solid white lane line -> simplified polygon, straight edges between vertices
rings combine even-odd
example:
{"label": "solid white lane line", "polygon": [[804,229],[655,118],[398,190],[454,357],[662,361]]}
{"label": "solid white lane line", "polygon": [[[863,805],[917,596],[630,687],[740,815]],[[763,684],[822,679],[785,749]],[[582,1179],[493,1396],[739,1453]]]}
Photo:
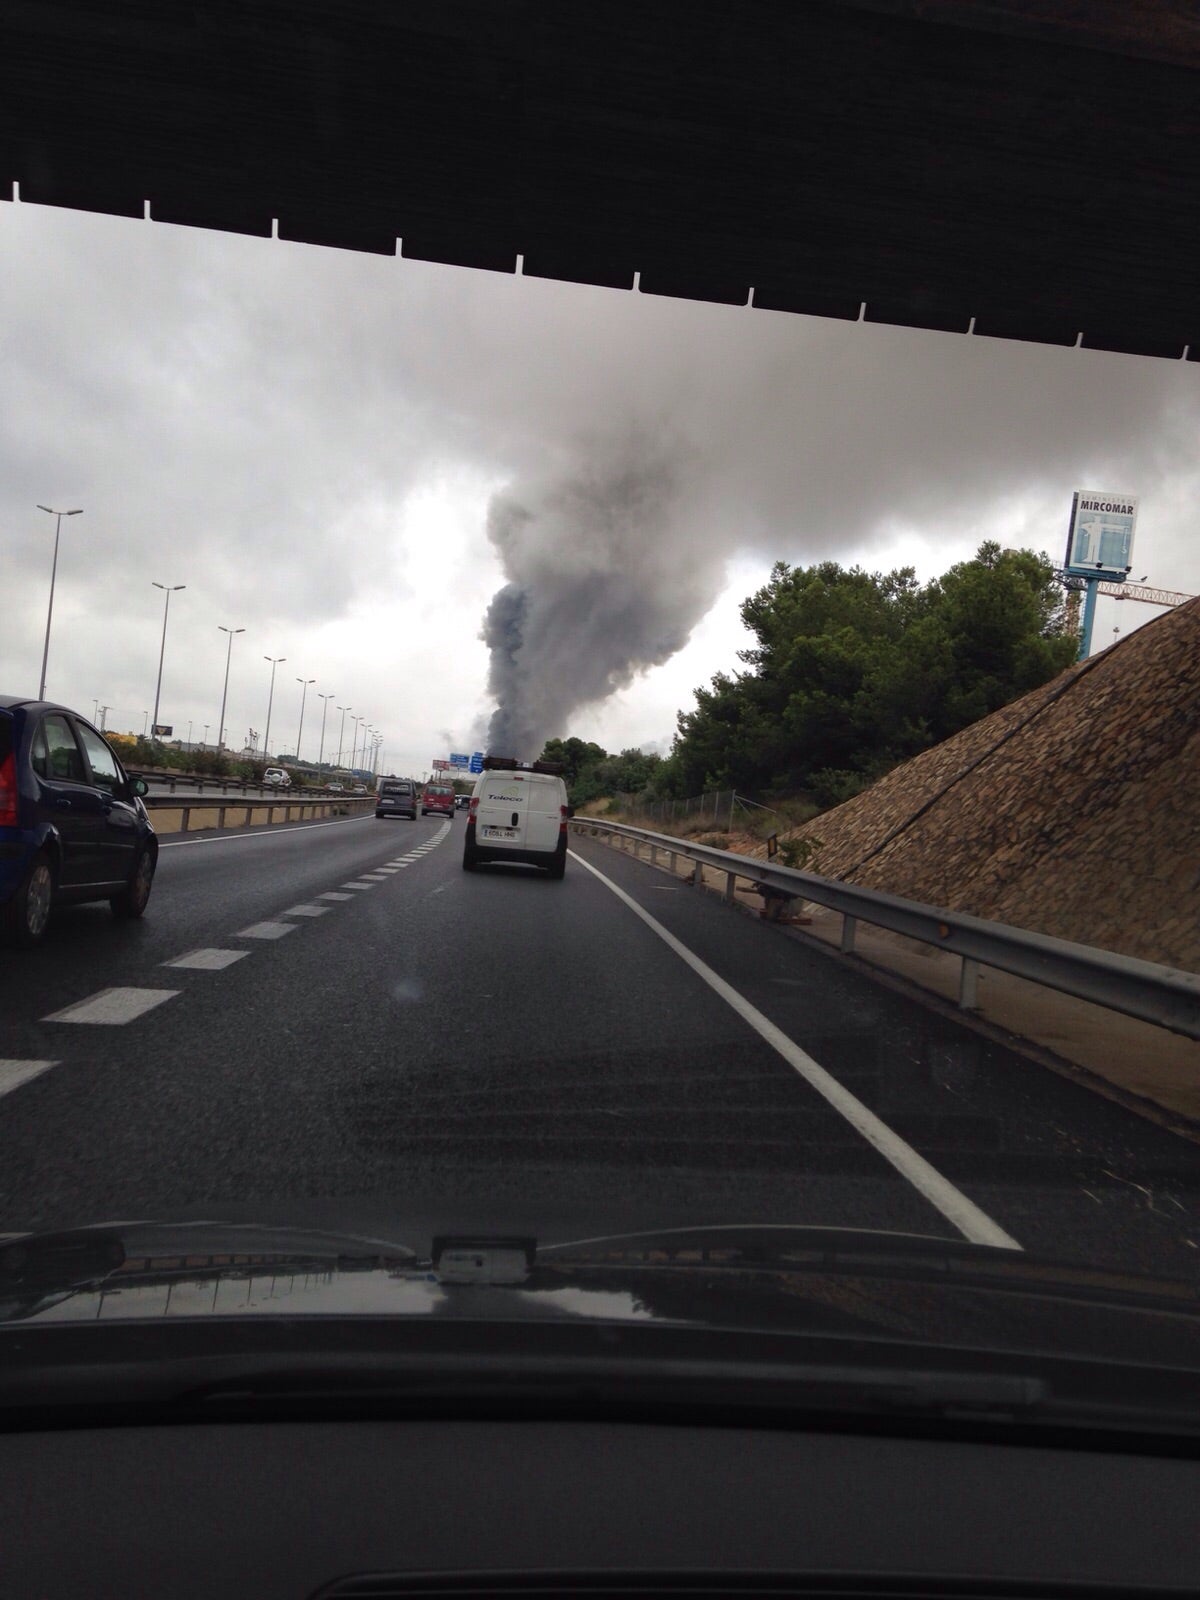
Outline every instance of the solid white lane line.
{"label": "solid white lane line", "polygon": [[831,1075],[614,882],[572,850],[571,858],[608,888],[675,953],[859,1133],[952,1224],[971,1242],[1018,1250],[1023,1247]]}
{"label": "solid white lane line", "polygon": [[268,920],[251,925],[235,934],[234,937],[270,940],[278,939],[295,930],[299,924]]}
{"label": "solid white lane line", "polygon": [[223,834],[216,837],[166,841],[160,842],[159,848],[173,848],[188,845],[237,843],[254,838],[275,837],[297,831],[307,831],[314,828],[358,824],[369,818],[356,817],[327,822],[280,826],[262,825],[234,834]]}
{"label": "solid white lane line", "polygon": [[321,893],[317,898],[320,900],[325,900],[335,902],[343,902],[351,900],[355,897],[352,894],[332,891]]}
{"label": "solid white lane line", "polygon": [[36,1060],[0,1059],[0,1096],[7,1094],[58,1064],[52,1060]]}
{"label": "solid white lane line", "polygon": [[181,991],[128,987],[111,987],[45,1017],[41,1021],[104,1025],[123,1025],[137,1018],[178,994]]}
{"label": "solid white lane line", "polygon": [[250,954],[250,951],[215,948],[200,948],[162,964],[167,967],[213,971],[222,970]]}
{"label": "solid white lane line", "polygon": [[308,903],[302,903],[287,909],[278,914],[282,916],[296,916],[310,918],[318,917],[327,913],[333,907]]}

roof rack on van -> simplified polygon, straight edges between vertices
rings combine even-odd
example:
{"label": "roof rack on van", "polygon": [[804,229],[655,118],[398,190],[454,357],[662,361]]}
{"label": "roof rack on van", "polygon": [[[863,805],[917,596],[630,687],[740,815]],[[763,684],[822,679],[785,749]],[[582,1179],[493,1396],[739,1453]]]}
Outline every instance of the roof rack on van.
{"label": "roof rack on van", "polygon": [[488,771],[526,771],[548,776],[562,776],[565,771],[565,764],[556,762],[538,761],[531,763],[523,763],[511,757],[488,755],[483,759],[483,770]]}

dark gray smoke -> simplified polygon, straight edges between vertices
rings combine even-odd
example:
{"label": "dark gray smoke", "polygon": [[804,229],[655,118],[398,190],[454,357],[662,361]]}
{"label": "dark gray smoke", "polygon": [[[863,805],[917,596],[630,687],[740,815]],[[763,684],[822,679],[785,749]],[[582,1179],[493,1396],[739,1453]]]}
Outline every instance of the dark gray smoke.
{"label": "dark gray smoke", "polygon": [[528,759],[536,756],[547,737],[567,735],[572,714],[628,685],[641,670],[664,662],[681,649],[718,589],[723,559],[710,551],[688,547],[683,452],[628,443],[591,448],[556,476],[495,495],[488,511],[488,533],[510,581],[491,600],[482,634],[491,651],[489,691],[497,703],[487,734],[488,749]]}

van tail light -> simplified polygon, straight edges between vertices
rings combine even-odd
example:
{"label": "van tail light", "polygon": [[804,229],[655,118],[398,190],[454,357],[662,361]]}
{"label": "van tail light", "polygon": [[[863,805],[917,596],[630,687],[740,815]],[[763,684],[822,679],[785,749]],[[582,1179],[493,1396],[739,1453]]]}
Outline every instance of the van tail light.
{"label": "van tail light", "polygon": [[18,799],[16,781],[15,751],[10,750],[9,754],[0,764],[0,827],[18,827]]}
{"label": "van tail light", "polygon": [[568,833],[568,822],[570,811],[567,805],[560,806],[560,834],[565,835]]}
{"label": "van tail light", "polygon": [[468,812],[468,822],[472,824],[476,822],[479,805],[479,797],[472,796],[469,803]]}

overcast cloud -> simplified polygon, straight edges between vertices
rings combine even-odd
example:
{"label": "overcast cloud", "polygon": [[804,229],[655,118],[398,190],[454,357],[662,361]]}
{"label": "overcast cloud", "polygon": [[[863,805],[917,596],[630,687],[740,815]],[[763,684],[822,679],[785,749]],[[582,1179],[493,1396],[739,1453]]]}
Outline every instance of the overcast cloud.
{"label": "overcast cloud", "polygon": [[[332,691],[325,754],[336,748],[343,704],[381,728],[392,769],[423,771],[430,757],[479,736],[504,696],[495,734],[527,743],[556,732],[665,747],[691,687],[732,662],[741,637],[736,604],[777,558],[916,565],[924,577],[969,554],[983,536],[1060,552],[1073,488],[1119,489],[1142,497],[1135,573],[1169,588],[1200,591],[1200,549],[1193,535],[1200,366],[714,307],[27,206],[0,204],[0,356],[4,377],[0,434],[0,687],[36,693],[54,527],[36,503],[85,508],[64,526],[47,693],[91,713],[94,700],[110,705],[109,727],[140,729],[153,697],[162,607],[150,580],[189,586],[173,599],[160,718],[215,741],[228,625],[247,629],[234,646],[227,725],[230,743],[265,727],[269,655],[281,655],[271,746],[294,746],[302,677],[317,679],[306,708],[304,755],[316,757],[322,693]],[[1100,642],[1155,613],[1110,602],[1097,619]]]}

